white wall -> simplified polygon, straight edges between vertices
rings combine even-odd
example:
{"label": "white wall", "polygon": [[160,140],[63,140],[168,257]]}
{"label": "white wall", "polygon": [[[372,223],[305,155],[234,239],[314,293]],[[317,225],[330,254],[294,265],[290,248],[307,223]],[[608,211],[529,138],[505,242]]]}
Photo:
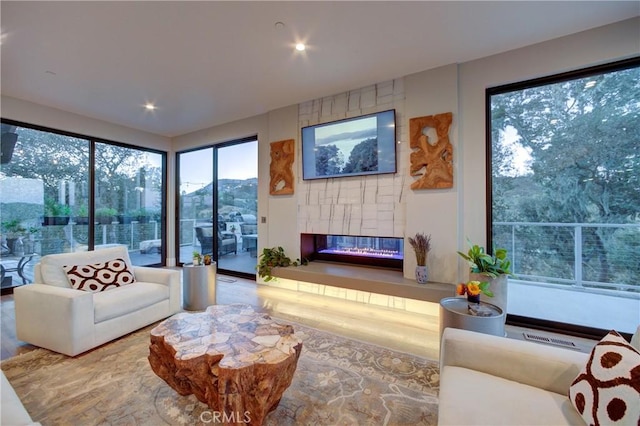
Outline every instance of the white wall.
{"label": "white wall", "polygon": [[[457,278],[457,241],[458,225],[462,213],[458,206],[459,183],[462,171],[459,160],[461,153],[459,149],[458,134],[460,115],[458,108],[458,95],[457,91],[458,69],[457,65],[451,65],[411,75],[405,78],[406,100],[406,111],[407,119],[449,112],[453,112],[453,120],[448,134],[453,147],[454,175],[453,189],[411,190],[408,186],[415,180],[409,177],[406,188],[407,196],[406,236],[412,236],[419,232],[431,235],[432,248],[427,260],[430,281],[441,282],[455,282]],[[405,242],[405,261],[404,276],[413,279],[416,262],[414,254],[409,244]]]}

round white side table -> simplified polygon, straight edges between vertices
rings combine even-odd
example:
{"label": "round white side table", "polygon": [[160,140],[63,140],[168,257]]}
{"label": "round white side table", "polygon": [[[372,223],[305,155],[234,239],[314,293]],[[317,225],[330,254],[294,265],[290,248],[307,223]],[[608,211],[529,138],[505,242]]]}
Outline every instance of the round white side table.
{"label": "round white side table", "polygon": [[212,262],[211,265],[207,265],[195,266],[191,264],[183,264],[182,297],[182,305],[183,309],[193,311],[205,310],[209,306],[216,304],[216,275],[217,267],[216,262]]}
{"label": "round white side table", "polygon": [[484,302],[480,302],[480,305],[486,308],[490,312],[490,316],[480,316],[472,315],[469,310],[469,302],[463,297],[450,297],[440,300],[440,338],[446,327],[462,329],[500,336],[505,336],[505,314],[499,306]]}

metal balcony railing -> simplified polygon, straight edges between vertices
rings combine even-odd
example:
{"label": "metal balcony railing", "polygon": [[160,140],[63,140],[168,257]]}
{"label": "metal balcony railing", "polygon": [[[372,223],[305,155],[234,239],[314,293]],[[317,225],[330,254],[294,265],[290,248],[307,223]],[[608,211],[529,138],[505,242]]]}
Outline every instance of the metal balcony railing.
{"label": "metal balcony railing", "polygon": [[542,283],[576,287],[582,289],[608,290],[622,294],[640,293],[640,224],[566,223],[499,222],[493,222],[493,241],[495,247],[504,247],[509,251],[514,279],[535,283]]}

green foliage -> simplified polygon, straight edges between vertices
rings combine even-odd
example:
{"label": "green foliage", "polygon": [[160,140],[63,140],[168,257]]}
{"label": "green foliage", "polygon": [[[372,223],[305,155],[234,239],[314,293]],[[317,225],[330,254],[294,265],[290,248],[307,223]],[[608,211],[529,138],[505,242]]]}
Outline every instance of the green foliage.
{"label": "green foliage", "polygon": [[76,216],[81,217],[88,217],[88,208],[86,204],[83,204],[79,206],[76,211]]}
{"label": "green foliage", "polygon": [[96,209],[95,213],[95,217],[98,218],[104,218],[115,217],[117,214],[117,210],[113,208],[109,208],[103,207],[104,208],[100,208]]}
{"label": "green foliage", "polygon": [[279,246],[280,247],[264,248],[259,260],[259,262],[256,267],[259,276],[265,280],[265,282],[271,281],[274,277],[271,274],[273,267],[283,267],[305,265],[309,262],[305,260],[296,259],[294,262],[286,255],[283,248]]}
{"label": "green foliage", "polygon": [[48,217],[60,217],[69,216],[71,213],[71,208],[67,205],[62,204],[58,203],[51,199],[46,199],[45,204],[44,215]]}
{"label": "green foliage", "polygon": [[324,176],[336,174],[340,172],[344,163],[343,155],[335,145],[327,145],[323,146],[318,146],[315,154],[316,164],[316,172],[318,176]]}
{"label": "green foliage", "polygon": [[[640,67],[623,70],[492,96],[491,114],[492,154],[492,218],[494,222],[572,223],[634,224],[640,220],[640,157],[637,150],[640,137],[640,110],[636,101],[640,98]],[[518,273],[532,275],[570,279],[575,276],[574,231],[572,227],[516,227],[514,232],[509,226],[495,225],[493,239],[495,244],[507,244],[515,237]],[[636,283],[640,268],[640,258],[632,239],[619,238],[629,231],[622,229],[599,227],[583,227],[582,232],[582,267],[584,280],[611,283]],[[516,147],[529,153],[529,163],[525,169],[517,170],[514,166],[517,155]]]}
{"label": "green foliage", "polygon": [[502,274],[511,275],[510,267],[511,263],[507,258],[507,250],[502,248],[495,249],[493,254],[487,254],[484,249],[484,248],[477,245],[474,245],[469,241],[470,248],[466,254],[459,251],[457,253],[468,262],[471,272],[485,275],[494,278]]}
{"label": "green foliage", "polygon": [[350,153],[348,161],[344,168],[343,172],[348,173],[358,172],[375,171],[378,169],[378,154],[377,149],[378,146],[376,137],[361,142],[354,146]]}
{"label": "green foliage", "polygon": [[25,234],[27,230],[21,223],[20,219],[13,219],[15,220],[5,221],[1,223],[2,231],[10,238],[16,238]]}

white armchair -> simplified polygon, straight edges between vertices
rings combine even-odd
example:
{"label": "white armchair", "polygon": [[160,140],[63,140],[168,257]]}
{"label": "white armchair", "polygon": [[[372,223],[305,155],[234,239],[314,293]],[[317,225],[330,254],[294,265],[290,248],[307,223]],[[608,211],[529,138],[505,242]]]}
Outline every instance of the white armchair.
{"label": "white armchair", "polygon": [[[181,296],[180,274],[177,270],[132,266],[125,246],[119,246],[101,250],[76,253],[55,254],[42,257],[39,263],[34,266],[34,283],[16,288],[14,292],[17,336],[20,340],[64,354],[74,356],[176,313],[180,310]],[[94,293],[72,288],[62,267],[66,265],[84,265],[110,261],[119,258],[123,258],[135,276],[135,282],[106,291]]]}

